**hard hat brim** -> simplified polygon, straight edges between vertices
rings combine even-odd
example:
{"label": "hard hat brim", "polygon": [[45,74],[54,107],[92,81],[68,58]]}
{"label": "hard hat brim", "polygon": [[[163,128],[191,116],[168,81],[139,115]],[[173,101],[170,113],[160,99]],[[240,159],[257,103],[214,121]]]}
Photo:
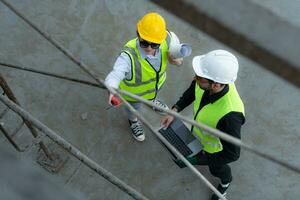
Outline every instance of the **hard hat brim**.
{"label": "hard hat brim", "polygon": [[225,84],[229,84],[234,82],[235,81],[237,77],[238,67],[238,62],[236,57],[232,54],[231,53],[224,50],[214,50],[204,55],[196,56],[193,59],[192,63],[194,71],[196,75],[213,81],[217,83]]}
{"label": "hard hat brim", "polygon": [[166,32],[164,37],[163,37],[158,40],[159,39],[155,39],[152,37],[150,37],[142,32],[139,27],[138,29],[138,33],[139,35],[142,39],[152,43],[161,44],[165,41],[167,34],[167,32]]}
{"label": "hard hat brim", "polygon": [[195,56],[192,61],[192,65],[195,73],[196,75],[202,77],[207,78],[201,66],[202,66],[202,58],[205,56],[203,55],[199,56]]}

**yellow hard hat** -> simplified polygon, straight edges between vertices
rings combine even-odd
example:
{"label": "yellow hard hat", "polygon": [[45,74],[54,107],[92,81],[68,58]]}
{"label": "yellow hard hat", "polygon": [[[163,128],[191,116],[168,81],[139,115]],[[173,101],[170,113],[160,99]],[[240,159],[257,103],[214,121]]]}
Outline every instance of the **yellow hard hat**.
{"label": "yellow hard hat", "polygon": [[166,38],[167,34],[166,25],[165,21],[163,17],[157,13],[153,12],[150,12],[142,17],[142,19],[138,21],[137,26],[137,30],[139,34],[140,37],[145,40],[154,43],[161,44]]}

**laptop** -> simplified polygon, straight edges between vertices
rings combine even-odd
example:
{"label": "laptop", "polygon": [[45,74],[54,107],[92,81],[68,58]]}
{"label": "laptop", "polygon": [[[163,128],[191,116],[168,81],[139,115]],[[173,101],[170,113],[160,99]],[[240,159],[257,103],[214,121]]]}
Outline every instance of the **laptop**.
{"label": "laptop", "polygon": [[[161,128],[158,130],[165,139],[169,141],[184,157],[191,157],[195,155],[200,152],[202,148],[200,142],[191,132],[185,125],[181,120],[175,118],[173,122],[171,124],[167,129],[163,128]],[[177,159],[177,157],[167,146],[162,143],[164,147],[166,147],[173,157],[173,158]]]}

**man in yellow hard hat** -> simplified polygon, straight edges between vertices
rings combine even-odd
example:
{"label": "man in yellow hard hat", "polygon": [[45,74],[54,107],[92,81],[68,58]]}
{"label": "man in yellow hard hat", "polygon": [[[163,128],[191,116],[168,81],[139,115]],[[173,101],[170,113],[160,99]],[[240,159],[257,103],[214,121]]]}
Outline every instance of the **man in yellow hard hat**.
{"label": "man in yellow hard hat", "polygon": [[[241,138],[241,130],[242,126],[245,122],[245,111],[243,102],[239,95],[234,83],[237,77],[238,70],[239,66],[237,58],[230,52],[223,50],[215,50],[207,53],[207,54],[194,57],[192,65],[195,73],[194,78],[189,88],[183,94],[180,98],[172,107],[172,111],[179,112],[188,106],[193,103],[194,111],[193,119],[208,126],[219,130],[239,139]],[[220,179],[220,182],[217,188],[220,193],[224,196],[232,180],[232,174],[229,164],[239,159],[240,155],[240,147],[219,138],[197,127],[192,126],[191,130],[198,138],[202,146],[201,152],[194,156],[186,158],[194,165],[207,165],[212,175]],[[165,115],[161,122],[166,128],[173,122],[174,117],[170,115]],[[176,164],[182,168],[187,166],[180,160],[175,160]],[[220,198],[213,193],[211,200],[217,200]]]}
{"label": "man in yellow hard hat", "polygon": [[[181,65],[183,61],[183,57],[188,56],[191,52],[191,48],[177,44],[172,46],[172,52],[170,46],[179,41],[177,37],[174,33],[167,30],[165,21],[163,17],[157,13],[151,12],[143,16],[137,23],[137,37],[127,42],[116,60],[112,71],[107,76],[105,80],[105,84],[113,88],[119,88],[137,95],[145,99],[153,101],[156,105],[166,108],[168,107],[157,98],[157,94],[164,83],[166,79],[166,70],[168,62],[175,65]],[[125,108],[128,118],[133,137],[138,141],[143,141],[145,138],[143,127],[135,115]],[[124,96],[125,99],[130,102],[135,109],[140,109],[141,103],[128,96]],[[109,104],[112,104],[113,95],[109,94]],[[181,56],[177,56],[179,52]]]}

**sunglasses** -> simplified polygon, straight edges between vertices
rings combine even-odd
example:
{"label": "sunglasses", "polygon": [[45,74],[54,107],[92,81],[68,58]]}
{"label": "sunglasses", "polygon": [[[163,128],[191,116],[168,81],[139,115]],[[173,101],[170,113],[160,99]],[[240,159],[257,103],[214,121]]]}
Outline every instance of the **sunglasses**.
{"label": "sunglasses", "polygon": [[158,49],[160,46],[160,44],[152,43],[148,42],[144,40],[139,40],[140,47],[143,48],[147,48],[149,46],[153,49]]}

